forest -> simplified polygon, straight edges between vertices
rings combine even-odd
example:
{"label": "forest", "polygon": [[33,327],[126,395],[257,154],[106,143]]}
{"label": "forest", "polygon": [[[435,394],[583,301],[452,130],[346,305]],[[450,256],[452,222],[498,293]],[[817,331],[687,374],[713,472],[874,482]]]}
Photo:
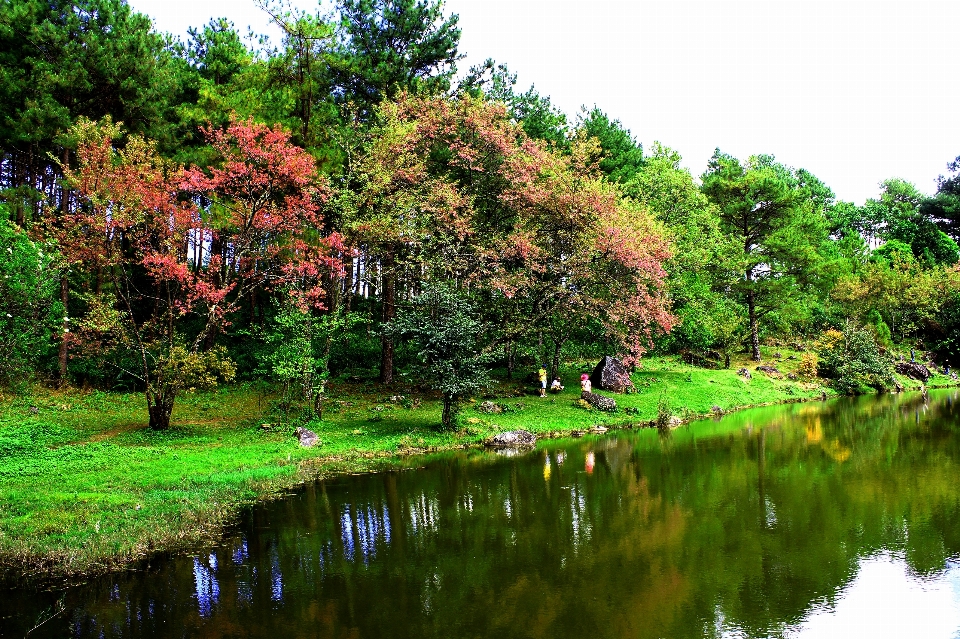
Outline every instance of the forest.
{"label": "forest", "polygon": [[435,0],[338,0],[331,13],[298,11],[268,0],[260,6],[285,35],[279,43],[241,34],[227,16],[190,30],[186,40],[155,32],[151,19],[118,0],[0,0],[0,386],[14,393],[32,384],[142,392],[153,430],[167,429],[177,398],[193,390],[240,382],[268,384],[281,404],[320,419],[330,380],[350,377],[384,385],[416,384],[442,400],[442,426],[453,427],[460,405],[498,379],[522,379],[542,365],[553,378],[569,359],[615,355],[634,368],[649,354],[671,354],[703,368],[728,368],[740,354],[760,363],[762,344],[802,351],[800,372],[848,394],[893,389],[895,362],[913,357],[943,369],[960,364],[960,157],[946,165],[933,197],[892,176],[862,206],[840,201],[818,177],[766,153],[737,158],[717,149],[702,175],[692,175],[665,143],[644,148],[620,121],[597,105],[566,115],[532,87],[524,91],[507,65],[493,60],[463,70],[458,21]]}

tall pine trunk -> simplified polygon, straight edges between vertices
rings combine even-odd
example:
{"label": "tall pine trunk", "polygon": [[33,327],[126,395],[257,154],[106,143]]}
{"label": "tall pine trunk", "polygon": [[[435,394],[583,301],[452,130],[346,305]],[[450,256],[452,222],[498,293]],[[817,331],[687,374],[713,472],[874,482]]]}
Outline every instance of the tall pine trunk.
{"label": "tall pine trunk", "polygon": [[68,303],[69,299],[68,280],[65,274],[61,276],[60,287],[60,294],[63,307],[64,317],[58,356],[58,385],[61,386],[65,385],[67,381],[67,375],[69,326],[68,319]]}
{"label": "tall pine trunk", "polygon": [[756,312],[755,299],[754,293],[751,291],[748,295],[748,309],[751,337],[752,357],[754,361],[759,362],[761,361],[758,321]]}
{"label": "tall pine trunk", "polygon": [[[382,324],[385,325],[395,318],[396,310],[396,290],[395,261],[393,253],[389,251],[384,256],[382,263],[383,308],[382,317]],[[385,335],[382,338],[382,345],[380,375],[379,381],[384,384],[392,384],[394,375],[394,362],[395,344],[392,338]]]}

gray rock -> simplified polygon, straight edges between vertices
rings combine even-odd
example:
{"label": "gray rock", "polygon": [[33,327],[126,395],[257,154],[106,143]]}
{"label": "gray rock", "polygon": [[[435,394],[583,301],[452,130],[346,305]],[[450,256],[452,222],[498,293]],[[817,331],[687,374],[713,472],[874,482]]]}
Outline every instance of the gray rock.
{"label": "gray rock", "polygon": [[762,365],[756,367],[756,370],[762,372],[770,374],[779,374],[779,370],[775,367],[771,366]]}
{"label": "gray rock", "polygon": [[746,379],[752,379],[752,376],[750,372],[745,368],[741,368],[737,370],[737,375],[744,377]]}
{"label": "gray rock", "polygon": [[581,398],[595,408],[602,411],[615,411],[617,407],[615,400],[589,391],[583,391],[581,394]]}
{"label": "gray rock", "polygon": [[536,436],[528,431],[521,429],[504,432],[496,435],[485,442],[487,446],[497,448],[511,448],[533,446],[536,442]]}
{"label": "gray rock", "polygon": [[493,402],[488,400],[483,402],[477,406],[477,411],[484,413],[493,414],[503,413],[503,410],[501,406]]}
{"label": "gray rock", "polygon": [[593,388],[621,393],[628,388],[633,388],[633,384],[630,378],[629,372],[620,359],[608,356],[604,356],[599,362],[590,376],[590,380]]}
{"label": "gray rock", "polygon": [[298,438],[299,442],[302,447],[313,447],[321,442],[315,432],[300,427],[295,428],[295,434]]}
{"label": "gray rock", "polygon": [[897,373],[920,381],[925,383],[931,375],[929,369],[920,363],[912,362],[897,362],[895,365],[895,369]]}

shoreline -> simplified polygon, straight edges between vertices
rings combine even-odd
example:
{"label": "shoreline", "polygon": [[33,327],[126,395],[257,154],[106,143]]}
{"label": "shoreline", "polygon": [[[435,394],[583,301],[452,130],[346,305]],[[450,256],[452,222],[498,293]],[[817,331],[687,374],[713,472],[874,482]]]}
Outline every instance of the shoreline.
{"label": "shoreline", "polygon": [[[0,498],[14,492],[16,508],[0,504],[0,579],[5,587],[67,587],[109,573],[148,568],[155,558],[215,542],[238,521],[244,509],[278,499],[310,483],[341,475],[387,471],[413,456],[484,447],[484,441],[497,432],[524,428],[537,435],[538,440],[567,438],[596,424],[612,431],[654,428],[649,408],[656,396],[643,383],[679,374],[687,386],[663,382],[659,395],[696,395],[698,406],[728,400],[721,413],[697,411],[692,401],[677,403],[675,427],[748,409],[837,398],[836,394],[819,383],[787,382],[757,375],[752,383],[736,379],[732,369],[720,371],[674,365],[673,370],[648,368],[639,378],[640,394],[611,396],[623,405],[618,413],[606,414],[557,403],[557,399],[573,399],[573,393],[541,403],[534,397],[510,395],[499,398],[501,404],[516,407],[514,412],[481,416],[475,406],[464,408],[458,432],[437,432],[422,427],[434,407],[426,401],[420,413],[377,403],[350,412],[345,408],[329,417],[330,428],[318,432],[324,443],[317,449],[300,449],[285,427],[258,428],[262,414],[248,414],[242,424],[225,427],[201,423],[188,410],[199,406],[202,412],[224,408],[219,403],[241,400],[239,413],[251,412],[252,398],[235,389],[216,392],[217,405],[201,394],[182,411],[173,433],[156,433],[143,429],[142,424],[92,429],[56,446],[34,448],[38,458],[63,449],[87,458],[92,449],[102,449],[106,459],[135,450],[150,463],[155,457],[173,465],[173,470],[133,464],[101,477],[86,468],[67,470],[55,463],[37,474],[54,485],[40,486],[36,495],[23,494],[30,482],[11,482],[0,466]],[[113,400],[131,401],[130,395],[93,393],[113,413],[122,413]],[[55,476],[68,477],[75,488],[86,486],[90,494],[79,490],[63,499],[64,486],[59,486]],[[751,403],[730,401],[729,386],[739,387],[738,400],[759,389],[757,401]],[[10,405],[0,415],[0,452],[10,420]],[[146,475],[145,486],[131,487],[137,473]],[[935,383],[926,388],[956,388],[958,383]],[[639,415],[625,415],[622,409],[632,402]],[[83,514],[87,503],[95,504],[93,516]],[[343,405],[359,404],[359,398],[349,395]],[[693,374],[708,378],[708,383],[691,382]],[[920,390],[911,379],[904,392]],[[388,425],[384,423],[398,412],[402,417]],[[213,455],[225,450],[226,462]],[[100,478],[103,482],[99,492],[92,491]],[[35,417],[42,427],[52,423]],[[360,410],[364,423],[353,414]],[[50,393],[58,402],[64,397]]]}

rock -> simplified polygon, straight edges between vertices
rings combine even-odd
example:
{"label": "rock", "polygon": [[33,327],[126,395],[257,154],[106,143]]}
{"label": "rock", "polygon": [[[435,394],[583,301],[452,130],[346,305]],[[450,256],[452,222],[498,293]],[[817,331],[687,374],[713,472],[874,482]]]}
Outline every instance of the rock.
{"label": "rock", "polygon": [[504,412],[501,406],[491,401],[484,401],[476,407],[477,411],[484,413],[498,414]]}
{"label": "rock", "polygon": [[797,381],[798,377],[796,373],[788,373],[787,378],[792,381]]}
{"label": "rock", "polygon": [[300,446],[305,447],[313,447],[321,442],[315,432],[300,427],[295,428],[295,434],[299,440]]}
{"label": "rock", "polygon": [[495,448],[512,448],[532,446],[536,444],[536,436],[528,431],[519,428],[518,430],[499,433],[485,442],[487,446]]}
{"label": "rock", "polygon": [[589,432],[592,434],[602,434],[607,432],[609,430],[605,427],[600,425],[596,425],[591,428]]}
{"label": "rock", "polygon": [[668,424],[671,428],[676,427],[682,425],[683,421],[680,417],[674,415],[669,418]]}
{"label": "rock", "polygon": [[897,373],[920,381],[925,383],[929,378],[931,374],[930,371],[926,367],[919,363],[913,362],[899,362],[895,364],[895,369]]}
{"label": "rock", "polygon": [[752,376],[750,372],[745,368],[741,368],[737,370],[737,375],[744,377],[746,379],[752,379]]}
{"label": "rock", "polygon": [[783,357],[782,353],[778,352],[775,352],[774,354],[774,358],[776,359],[780,359]]}
{"label": "rock", "polygon": [[583,431],[579,430],[575,430],[571,431],[570,436],[574,438],[580,438],[584,435]]}
{"label": "rock", "polygon": [[617,407],[615,400],[589,391],[583,391],[581,394],[581,398],[595,408],[602,411],[615,411]]}
{"label": "rock", "polygon": [[779,374],[779,370],[775,367],[771,366],[761,365],[762,366],[757,366],[755,370],[766,373],[771,374]]}
{"label": "rock", "polygon": [[712,413],[720,415],[721,414],[723,414],[723,410],[720,406],[716,405],[713,405],[710,409]]}
{"label": "rock", "polygon": [[593,388],[622,393],[628,388],[633,388],[633,384],[630,379],[629,372],[620,360],[609,356],[605,356],[599,362],[590,376],[590,380]]}

